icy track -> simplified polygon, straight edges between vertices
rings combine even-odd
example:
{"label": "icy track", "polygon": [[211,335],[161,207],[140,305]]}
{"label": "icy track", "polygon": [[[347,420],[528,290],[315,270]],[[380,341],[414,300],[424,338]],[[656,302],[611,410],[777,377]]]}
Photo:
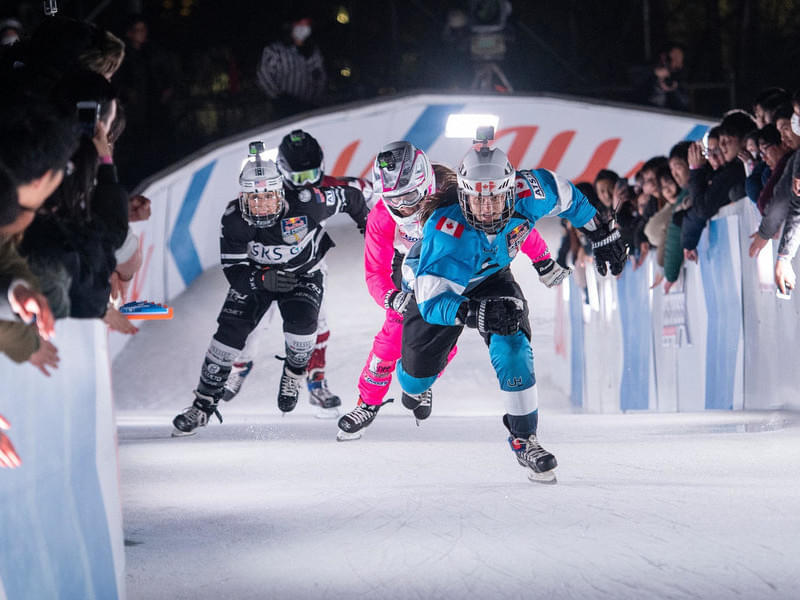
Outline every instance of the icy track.
{"label": "icy track", "polygon": [[[796,598],[800,587],[800,435],[793,415],[780,413],[730,413],[593,415],[573,414],[563,389],[568,370],[552,350],[555,295],[540,286],[530,266],[519,260],[514,269],[532,304],[537,376],[540,386],[541,440],[559,458],[558,486],[530,483],[507,447],[496,384],[483,343],[473,331],[462,335],[459,354],[435,388],[433,417],[418,427],[399,403],[387,405],[360,441],[336,443],[336,422],[315,419],[304,394],[296,411],[283,419],[274,405],[280,364],[271,357],[283,347],[279,327],[274,323],[263,340],[255,368],[239,397],[222,408],[225,424],[213,423],[193,438],[170,439],[171,417],[188,403],[227,286],[219,269],[210,270],[174,302],[175,320],[146,325],[114,362],[127,568],[127,592],[130,599],[479,598],[739,599]],[[359,236],[347,218],[334,221],[331,233],[340,245],[331,252],[329,380],[349,410],[354,405],[356,380],[382,317],[362,282]],[[555,251],[557,227],[542,231]],[[400,397],[396,382],[389,396]]]}

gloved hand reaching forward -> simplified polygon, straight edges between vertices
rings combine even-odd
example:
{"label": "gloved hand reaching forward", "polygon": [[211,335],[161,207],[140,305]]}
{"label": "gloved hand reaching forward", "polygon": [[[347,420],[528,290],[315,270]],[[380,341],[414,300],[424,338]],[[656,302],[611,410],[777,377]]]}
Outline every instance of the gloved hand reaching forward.
{"label": "gloved hand reaching forward", "polygon": [[518,331],[525,314],[523,301],[517,298],[503,296],[469,300],[461,305],[458,312],[458,316],[461,322],[468,327],[475,328],[482,334],[512,335]]}

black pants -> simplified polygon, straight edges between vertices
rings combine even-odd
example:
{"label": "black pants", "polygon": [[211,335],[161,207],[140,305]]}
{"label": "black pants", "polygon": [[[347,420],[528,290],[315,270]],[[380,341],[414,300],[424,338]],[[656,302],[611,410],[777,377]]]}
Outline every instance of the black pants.
{"label": "black pants", "polygon": [[[447,326],[432,324],[423,319],[415,302],[411,302],[404,315],[402,339],[402,365],[405,372],[417,378],[423,378],[438,375],[446,366],[449,353],[455,345],[464,327],[459,325]],[[507,267],[490,276],[473,289],[464,294],[467,298],[474,299],[503,296],[511,296],[522,300],[525,304],[525,314],[520,327],[530,341],[531,331],[528,315],[528,306],[521,289]],[[486,344],[489,345],[490,333],[482,336]]]}
{"label": "black pants", "polygon": [[240,349],[244,348],[247,337],[256,327],[275,300],[283,321],[283,332],[299,334],[308,334],[316,332],[319,310],[323,295],[323,279],[322,272],[318,271],[300,278],[300,282],[291,292],[279,293],[264,291],[243,295],[230,288],[217,320],[218,328],[213,337],[225,345]]}
{"label": "black pants", "polygon": [[301,277],[297,286],[290,292],[280,293],[261,291],[243,295],[230,288],[217,320],[218,328],[211,342],[202,367],[198,392],[217,397],[221,395],[236,356],[244,348],[247,338],[259,323],[272,303],[276,301],[283,321],[283,329],[286,340],[287,365],[299,374],[304,371],[313,350],[316,335],[319,311],[323,295],[323,274],[318,271]]}

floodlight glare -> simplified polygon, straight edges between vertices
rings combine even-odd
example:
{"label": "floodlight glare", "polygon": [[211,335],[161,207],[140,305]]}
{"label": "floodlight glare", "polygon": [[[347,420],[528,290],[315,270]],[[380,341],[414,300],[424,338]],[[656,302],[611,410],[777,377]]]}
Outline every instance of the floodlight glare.
{"label": "floodlight glare", "polygon": [[496,132],[499,121],[499,116],[491,114],[450,114],[447,119],[445,131],[445,137],[450,138],[467,138],[472,139],[475,135],[477,128],[483,126],[492,126]]}

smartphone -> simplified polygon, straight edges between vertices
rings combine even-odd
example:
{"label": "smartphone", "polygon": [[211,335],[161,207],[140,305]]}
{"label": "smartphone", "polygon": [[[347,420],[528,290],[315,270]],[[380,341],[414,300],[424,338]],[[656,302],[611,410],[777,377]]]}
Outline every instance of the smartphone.
{"label": "smartphone", "polygon": [[776,289],[776,297],[780,299],[789,300],[791,299],[791,293],[792,289],[788,287],[786,287],[786,292],[785,294],[780,291],[780,288]]}
{"label": "smartphone", "polygon": [[81,134],[86,137],[93,138],[95,134],[96,128],[100,113],[100,105],[95,101],[80,101],[76,103],[79,125]]}

